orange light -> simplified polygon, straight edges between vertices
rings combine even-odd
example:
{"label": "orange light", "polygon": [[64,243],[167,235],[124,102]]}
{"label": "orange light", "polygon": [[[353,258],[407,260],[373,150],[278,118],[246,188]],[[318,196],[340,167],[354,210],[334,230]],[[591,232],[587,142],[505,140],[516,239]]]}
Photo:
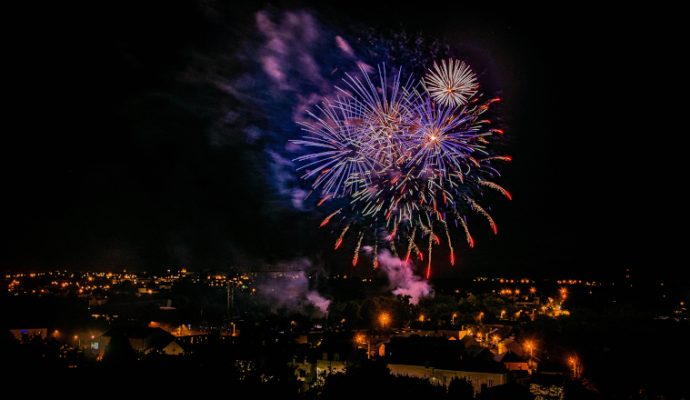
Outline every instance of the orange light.
{"label": "orange light", "polygon": [[364,344],[366,341],[366,337],[364,334],[360,333],[358,333],[355,337],[355,342],[358,344]]}
{"label": "orange light", "polygon": [[563,287],[559,289],[559,292],[562,300],[563,300],[567,299],[568,295],[568,291],[567,288]]}
{"label": "orange light", "polygon": [[384,328],[390,323],[391,319],[390,314],[386,312],[383,312],[379,314],[378,320],[380,325]]}

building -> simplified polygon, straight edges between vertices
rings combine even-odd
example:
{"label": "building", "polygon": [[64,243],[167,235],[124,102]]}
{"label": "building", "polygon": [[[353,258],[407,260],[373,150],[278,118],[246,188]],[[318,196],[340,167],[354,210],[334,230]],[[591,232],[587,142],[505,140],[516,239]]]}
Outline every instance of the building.
{"label": "building", "polygon": [[514,371],[531,371],[530,366],[528,360],[511,351],[509,351],[496,357],[495,360],[500,363],[504,366],[506,370],[513,372]]}
{"label": "building", "polygon": [[499,385],[504,385],[509,381],[506,372],[478,371],[467,371],[461,366],[451,369],[436,368],[431,366],[403,364],[395,364],[389,363],[388,367],[392,375],[403,376],[425,379],[429,380],[431,383],[443,385],[447,387],[453,379],[457,378],[468,380],[472,384],[475,394],[479,393],[485,388],[490,388]]}
{"label": "building", "polygon": [[475,393],[479,393],[484,389],[508,383],[508,376],[503,365],[493,360],[493,354],[487,349],[476,346],[466,347],[462,340],[450,340],[438,337],[421,337],[411,336],[406,338],[398,337],[393,337],[388,345],[387,353],[388,367],[393,375],[427,379],[433,383],[446,386],[447,387],[454,378],[467,379],[472,385]]}
{"label": "building", "polygon": [[44,340],[48,337],[48,328],[18,328],[16,329],[10,329],[10,333],[19,341],[22,341],[26,339],[30,339],[35,337],[39,337]]}
{"label": "building", "polygon": [[184,347],[176,341],[174,336],[160,328],[140,327],[116,327],[111,329],[102,335],[99,340],[99,358],[102,358],[109,344],[113,337],[117,336],[126,338],[129,344],[133,350],[140,354],[148,354],[152,352],[157,352],[168,355],[181,355],[185,353]]}

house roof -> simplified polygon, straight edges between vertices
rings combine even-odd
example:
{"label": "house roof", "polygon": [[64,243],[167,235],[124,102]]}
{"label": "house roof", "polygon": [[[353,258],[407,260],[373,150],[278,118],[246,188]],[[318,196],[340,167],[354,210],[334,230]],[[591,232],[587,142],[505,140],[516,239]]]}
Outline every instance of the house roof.
{"label": "house roof", "polygon": [[498,356],[496,360],[496,361],[504,363],[510,362],[512,363],[516,363],[527,362],[527,359],[526,359],[511,351],[510,351]]}
{"label": "house roof", "polygon": [[161,328],[155,328],[135,326],[118,326],[110,329],[101,336],[105,337],[122,336],[132,339],[149,339],[158,336],[172,339],[173,336]]}
{"label": "house roof", "polygon": [[504,372],[503,366],[492,359],[489,349],[475,348],[466,349],[461,341],[450,341],[446,339],[437,337],[427,337],[411,336],[406,338],[400,337],[393,337],[387,347],[388,359],[390,363],[414,365],[422,365],[442,369],[465,371],[488,372]]}

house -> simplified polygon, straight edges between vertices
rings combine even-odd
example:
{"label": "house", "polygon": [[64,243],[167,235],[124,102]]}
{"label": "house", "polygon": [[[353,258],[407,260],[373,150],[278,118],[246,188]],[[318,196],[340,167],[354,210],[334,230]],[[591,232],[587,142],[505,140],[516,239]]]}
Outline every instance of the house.
{"label": "house", "polygon": [[508,377],[503,365],[493,360],[493,355],[488,349],[477,346],[465,347],[463,340],[456,340],[452,341],[438,337],[421,337],[412,336],[405,338],[393,337],[388,345],[387,354],[388,368],[393,375],[427,379],[434,384],[448,386],[454,378],[466,379],[472,384],[475,394],[480,392],[484,387],[491,387],[507,383]]}
{"label": "house", "polygon": [[174,340],[172,340],[166,345],[162,348],[160,350],[163,354],[170,355],[184,355],[185,353],[185,349],[178,343]]}
{"label": "house", "polygon": [[160,328],[140,327],[114,327],[102,335],[99,341],[99,358],[102,358],[109,344],[114,336],[127,338],[129,344],[134,351],[141,354],[148,354],[152,352],[157,352],[169,355],[180,355],[185,353],[184,347],[176,341],[174,336]]}
{"label": "house", "polygon": [[497,356],[495,358],[496,361],[503,364],[507,371],[531,371],[530,366],[528,360],[511,351],[507,352]]}
{"label": "house", "polygon": [[19,341],[22,341],[26,339],[30,339],[35,337],[39,337],[44,340],[48,337],[48,328],[18,328],[16,329],[10,329],[10,333]]}

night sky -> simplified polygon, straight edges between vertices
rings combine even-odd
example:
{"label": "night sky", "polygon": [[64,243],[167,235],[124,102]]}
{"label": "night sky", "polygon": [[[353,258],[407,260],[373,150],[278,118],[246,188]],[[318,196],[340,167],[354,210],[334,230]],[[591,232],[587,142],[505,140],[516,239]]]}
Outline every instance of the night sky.
{"label": "night sky", "polygon": [[3,207],[0,268],[15,270],[62,268],[87,269],[123,268],[158,270],[165,267],[222,268],[234,265],[263,265],[304,256],[325,260],[329,269],[349,264],[349,254],[331,254],[333,234],[317,228],[322,214],[296,205],[281,182],[294,172],[275,153],[299,132],[290,117],[297,94],[271,86],[258,61],[267,37],[257,29],[257,12],[262,10],[278,28],[290,11],[313,19],[319,38],[311,50],[325,72],[334,60],[327,49],[337,34],[362,49],[364,32],[403,33],[445,43],[480,67],[482,81],[505,99],[501,112],[513,161],[503,181],[514,195],[514,202],[496,201],[492,211],[501,231],[497,238],[477,227],[478,246],[472,250],[459,246],[459,269],[473,273],[561,276],[620,275],[626,266],[648,275],[673,273],[680,265],[686,216],[680,140],[687,134],[683,114],[674,110],[673,95],[681,93],[681,69],[675,24],[648,10],[627,10],[626,16],[594,9],[501,9],[497,3],[483,9],[459,4],[433,7],[416,5],[372,8],[341,1],[328,9],[300,3],[284,6],[200,2],[121,3],[91,9],[22,14],[23,23],[8,48],[9,110],[3,133],[1,168]]}

